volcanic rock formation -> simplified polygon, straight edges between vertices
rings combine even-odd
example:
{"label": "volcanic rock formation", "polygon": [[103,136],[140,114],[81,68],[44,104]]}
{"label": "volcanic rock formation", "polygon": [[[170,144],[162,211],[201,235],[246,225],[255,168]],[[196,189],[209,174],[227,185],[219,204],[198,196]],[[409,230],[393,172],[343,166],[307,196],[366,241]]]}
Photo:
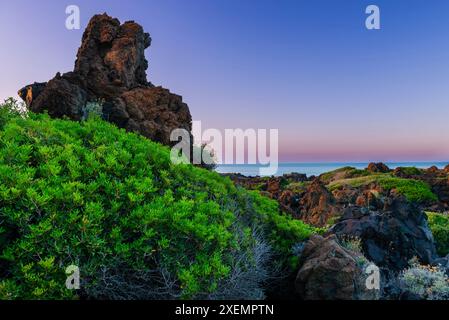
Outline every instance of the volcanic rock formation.
{"label": "volcanic rock formation", "polygon": [[181,128],[191,132],[191,117],[189,109],[180,96],[170,93],[167,89],[153,86],[147,79],[146,72],[148,64],[143,51],[151,45],[151,38],[140,25],[130,20],[122,24],[117,20],[105,14],[94,16],[90,21],[84,33],[81,46],[78,51],[74,71],[63,74],[58,74],[47,83],[34,83],[19,90],[19,95],[26,103],[31,111],[38,113],[47,112],[52,117],[58,118],[67,117],[73,120],[80,120],[86,117],[89,112],[89,105],[96,103],[101,106],[99,111],[104,119],[130,131],[137,132],[153,140],[170,145],[170,134],[174,129]]}
{"label": "volcanic rock formation", "polygon": [[304,300],[365,300],[378,298],[379,290],[369,290],[365,284],[366,280],[365,267],[369,265],[362,255],[345,248],[340,245],[335,235],[331,235],[325,238],[314,234],[306,244],[299,259],[300,263],[299,270],[296,278],[295,285],[297,291]]}
{"label": "volcanic rock formation", "polygon": [[391,203],[384,211],[374,212],[365,208],[355,207],[348,207],[340,220],[329,232],[341,236],[350,236],[358,238],[362,240],[363,251],[366,257],[380,267],[398,271],[403,269],[408,265],[408,261],[416,256],[422,263],[429,264],[437,257],[433,237],[428,226],[425,214],[414,205],[398,198],[391,201]]}

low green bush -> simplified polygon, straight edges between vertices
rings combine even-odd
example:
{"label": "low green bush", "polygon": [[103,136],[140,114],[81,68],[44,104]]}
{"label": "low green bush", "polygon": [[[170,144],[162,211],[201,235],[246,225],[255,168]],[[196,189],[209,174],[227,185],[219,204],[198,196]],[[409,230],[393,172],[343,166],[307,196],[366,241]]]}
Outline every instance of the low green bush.
{"label": "low green bush", "polygon": [[345,179],[361,177],[373,174],[365,169],[356,169],[355,167],[347,166],[328,172],[324,173],[319,176],[321,181],[322,181],[327,184],[331,182],[331,180],[339,180],[342,176],[344,180]]}
{"label": "low green bush", "polygon": [[449,217],[447,214],[443,214],[430,212],[426,212],[428,219],[428,223],[433,235],[434,239],[436,243],[436,247],[437,251],[440,256],[445,256],[449,254]]}
{"label": "low green bush", "polygon": [[381,187],[388,190],[395,189],[399,193],[405,196],[409,201],[414,202],[418,202],[437,201],[438,199],[436,195],[432,191],[429,185],[425,182],[417,180],[411,179],[405,179],[393,177],[383,177],[379,179],[379,183]]}
{"label": "low green bush", "polygon": [[389,174],[373,174],[371,175],[354,178],[338,180],[330,183],[327,187],[332,191],[341,188],[346,185],[357,188],[368,185],[372,183],[376,183],[384,189],[388,191],[394,189],[408,200],[412,202],[420,202],[437,201],[437,196],[432,191],[430,187],[426,182],[413,179],[409,179],[394,177]]}
{"label": "low green bush", "polygon": [[423,172],[419,169],[415,167],[399,167],[396,169],[400,170],[400,172],[408,176],[421,175],[422,173]]}
{"label": "low green bush", "polygon": [[[277,203],[254,192],[236,188],[229,178],[223,178],[219,174],[186,164],[175,165],[171,163],[169,149],[133,133],[129,133],[97,118],[90,118],[83,123],[51,119],[46,115],[29,114],[25,117],[0,109],[0,299],[137,299],[218,298],[237,299],[260,298],[264,294],[261,286],[269,275],[271,264],[289,262],[291,245],[305,239],[318,230],[280,213]],[[65,269],[70,265],[79,266],[81,275],[81,289],[76,292],[65,288]]]}
{"label": "low green bush", "polygon": [[401,272],[399,276],[399,286],[403,291],[412,293],[424,300],[449,300],[449,278],[444,271],[438,267],[420,265],[417,263],[412,263],[410,267]]}

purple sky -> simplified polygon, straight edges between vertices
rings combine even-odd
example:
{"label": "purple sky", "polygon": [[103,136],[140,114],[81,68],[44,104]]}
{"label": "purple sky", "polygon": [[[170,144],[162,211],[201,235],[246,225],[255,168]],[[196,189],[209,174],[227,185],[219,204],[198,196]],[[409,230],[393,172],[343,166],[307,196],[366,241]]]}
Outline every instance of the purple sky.
{"label": "purple sky", "polygon": [[[16,0],[0,2],[0,99],[16,95],[17,89],[34,81],[46,81],[59,72],[72,71],[77,48],[80,44],[82,31],[70,31],[65,28],[65,6],[75,4],[81,8],[82,29],[93,14],[105,12],[120,19],[137,21],[152,35],[153,43],[146,53],[149,61],[149,80],[183,96],[196,120],[201,120],[203,128],[278,128],[280,137],[280,161],[449,161],[449,19],[449,1],[400,0],[390,1],[322,0],[294,1],[280,0],[231,0],[91,1]],[[381,8],[381,31],[368,31],[364,26],[366,5],[375,3]]]}

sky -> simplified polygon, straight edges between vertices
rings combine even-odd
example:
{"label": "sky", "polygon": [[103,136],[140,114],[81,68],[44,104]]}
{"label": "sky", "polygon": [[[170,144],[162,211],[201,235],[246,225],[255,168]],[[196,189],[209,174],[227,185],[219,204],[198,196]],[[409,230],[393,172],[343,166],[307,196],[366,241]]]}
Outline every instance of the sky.
{"label": "sky", "polygon": [[[449,161],[449,1],[443,0],[326,0],[152,0],[102,1],[6,0],[0,2],[0,100],[16,95],[17,89],[35,81],[47,81],[57,73],[72,71],[83,30],[92,15],[105,12],[123,21],[136,20],[153,38],[152,46],[145,52],[149,63],[148,78],[152,83],[163,86],[180,95],[189,106],[194,120],[201,120],[203,129],[216,128],[220,130],[237,128],[279,129],[279,159],[284,162]],[[67,5],[78,5],[81,13],[81,30],[69,30],[65,28]],[[366,6],[374,4],[380,8],[381,30],[366,30]]]}

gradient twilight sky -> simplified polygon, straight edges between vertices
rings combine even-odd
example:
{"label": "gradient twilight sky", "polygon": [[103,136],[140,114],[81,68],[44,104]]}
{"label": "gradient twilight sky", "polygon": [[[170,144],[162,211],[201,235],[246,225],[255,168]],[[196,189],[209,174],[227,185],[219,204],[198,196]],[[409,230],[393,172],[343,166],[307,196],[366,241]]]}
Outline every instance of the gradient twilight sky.
{"label": "gradient twilight sky", "polygon": [[[58,72],[71,72],[84,28],[92,14],[105,12],[123,21],[136,20],[152,35],[153,43],[146,53],[149,62],[148,79],[156,85],[161,85],[182,96],[191,109],[194,120],[201,120],[203,128],[279,128],[280,160],[289,162],[316,161],[449,161],[449,0],[370,0],[216,0],[104,1],[82,0],[60,1],[2,0],[0,4],[0,99],[16,95],[17,89],[34,81],[47,81]],[[69,31],[65,27],[65,7],[72,4],[78,5],[81,11],[82,29]],[[381,30],[366,30],[365,25],[365,8],[370,4],[379,5],[381,12]]]}

